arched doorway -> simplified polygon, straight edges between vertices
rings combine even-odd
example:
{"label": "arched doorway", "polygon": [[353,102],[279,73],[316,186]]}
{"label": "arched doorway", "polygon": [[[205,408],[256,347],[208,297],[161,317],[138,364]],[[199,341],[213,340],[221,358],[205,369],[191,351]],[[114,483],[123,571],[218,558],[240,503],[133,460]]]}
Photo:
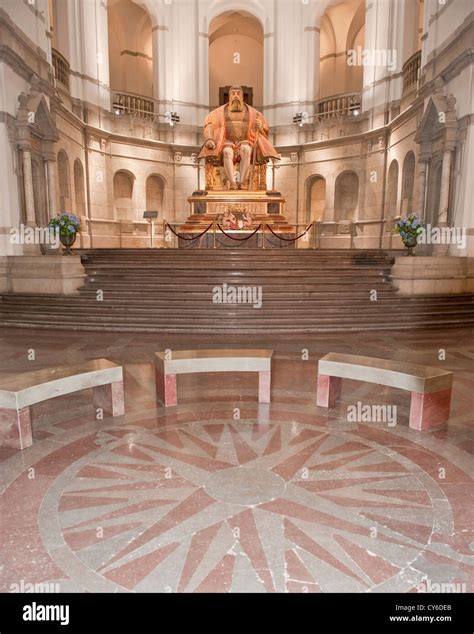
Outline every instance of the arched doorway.
{"label": "arched doorway", "polygon": [[261,108],[263,104],[264,44],[263,29],[259,20],[252,15],[244,11],[229,11],[221,14],[212,20],[209,29],[209,103],[212,108],[219,105],[219,90],[230,85],[239,85],[248,87],[252,89],[252,105],[257,108]]}
{"label": "arched doorway", "polygon": [[132,220],[133,218],[132,201],[134,177],[131,173],[124,170],[121,170],[115,173],[113,180],[114,206],[114,216],[115,220]]}
{"label": "arched doorway", "polygon": [[346,171],[337,176],[335,187],[335,221],[353,221],[357,219],[358,212],[359,180],[357,174],[352,171]]}

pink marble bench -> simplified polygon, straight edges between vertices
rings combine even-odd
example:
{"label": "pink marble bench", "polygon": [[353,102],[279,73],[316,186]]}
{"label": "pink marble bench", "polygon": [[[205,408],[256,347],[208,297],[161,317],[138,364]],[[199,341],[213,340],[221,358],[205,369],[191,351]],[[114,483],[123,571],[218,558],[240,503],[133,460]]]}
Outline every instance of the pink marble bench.
{"label": "pink marble bench", "polygon": [[106,359],[96,359],[77,364],[49,368],[4,376],[0,378],[0,445],[21,449],[31,446],[33,441],[32,434],[31,406],[55,397],[72,393],[85,389],[93,388],[94,405],[110,415],[117,416],[124,414],[123,374],[122,367]]}
{"label": "pink marble bench", "polygon": [[259,372],[259,403],[270,403],[271,369],[271,359],[273,354],[273,350],[253,349],[207,349],[205,350],[192,350],[165,352],[155,352],[156,385],[157,395],[165,407],[177,405],[177,374],[211,372]]}
{"label": "pink marble bench", "polygon": [[448,422],[452,388],[453,373],[439,368],[383,359],[345,354],[331,353],[319,360],[318,372],[317,405],[321,407],[334,407],[341,392],[341,378],[364,381],[411,391],[411,401],[409,427],[413,429],[424,430]]}

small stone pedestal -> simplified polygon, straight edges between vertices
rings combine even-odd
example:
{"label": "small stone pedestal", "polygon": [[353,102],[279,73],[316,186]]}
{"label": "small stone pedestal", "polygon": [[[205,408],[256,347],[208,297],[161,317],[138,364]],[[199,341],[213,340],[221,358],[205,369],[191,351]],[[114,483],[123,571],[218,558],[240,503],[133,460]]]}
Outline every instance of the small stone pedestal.
{"label": "small stone pedestal", "polygon": [[35,256],[26,255],[22,256],[7,256],[7,285],[9,292],[19,293],[71,295],[77,293],[79,288],[84,284],[85,276],[85,271],[79,255],[68,256],[56,255],[39,255]]}
{"label": "small stone pedestal", "polygon": [[408,257],[396,257],[391,273],[392,284],[398,289],[398,294],[408,296],[421,295],[460,294],[474,292],[474,258],[450,256],[420,256]]}

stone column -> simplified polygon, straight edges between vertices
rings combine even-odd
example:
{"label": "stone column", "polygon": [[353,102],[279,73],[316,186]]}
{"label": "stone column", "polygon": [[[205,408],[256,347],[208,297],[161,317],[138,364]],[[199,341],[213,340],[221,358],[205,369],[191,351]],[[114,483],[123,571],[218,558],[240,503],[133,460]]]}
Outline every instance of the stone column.
{"label": "stone column", "polygon": [[56,183],[55,166],[55,162],[50,160],[46,160],[47,178],[48,200],[49,205],[48,214],[48,218],[51,219],[57,215],[57,190]]}
{"label": "stone column", "polygon": [[26,223],[30,226],[36,226],[35,207],[34,203],[33,184],[31,158],[31,154],[30,149],[26,148],[22,148],[23,174],[25,200],[26,216]]}
{"label": "stone column", "polygon": [[309,104],[313,102],[319,98],[319,69],[320,47],[320,29],[319,24],[315,26],[306,26],[303,33],[300,78],[300,100],[305,103],[303,110],[307,111],[312,115]]}
{"label": "stone column", "polygon": [[449,149],[444,151],[443,156],[441,180],[440,200],[438,222],[439,225],[446,225],[448,218],[449,192],[450,187],[451,173],[452,151]]}
{"label": "stone column", "polygon": [[[452,149],[445,149],[443,155],[441,179],[440,199],[439,204],[438,221],[437,223],[439,228],[447,227],[448,223],[448,211],[451,175]],[[437,256],[443,256],[448,255],[449,249],[449,244],[434,244],[433,254]]]}
{"label": "stone column", "polygon": [[428,159],[422,157],[419,161],[419,169],[418,180],[419,184],[418,189],[418,198],[416,207],[416,211],[420,217],[420,218],[424,218],[425,205],[426,189],[427,179]]}

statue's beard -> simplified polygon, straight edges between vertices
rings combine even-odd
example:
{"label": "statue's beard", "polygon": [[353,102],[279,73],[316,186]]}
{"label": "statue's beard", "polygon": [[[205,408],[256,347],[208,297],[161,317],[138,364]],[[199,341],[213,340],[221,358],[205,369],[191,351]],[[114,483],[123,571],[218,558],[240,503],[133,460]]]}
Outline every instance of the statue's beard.
{"label": "statue's beard", "polygon": [[230,111],[233,112],[242,112],[243,108],[243,101],[240,100],[236,98],[234,98],[230,104]]}

